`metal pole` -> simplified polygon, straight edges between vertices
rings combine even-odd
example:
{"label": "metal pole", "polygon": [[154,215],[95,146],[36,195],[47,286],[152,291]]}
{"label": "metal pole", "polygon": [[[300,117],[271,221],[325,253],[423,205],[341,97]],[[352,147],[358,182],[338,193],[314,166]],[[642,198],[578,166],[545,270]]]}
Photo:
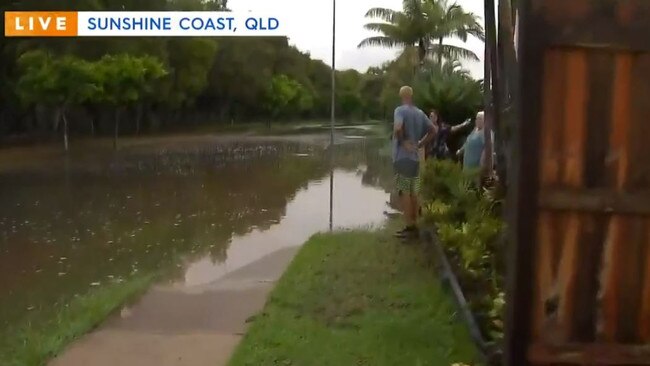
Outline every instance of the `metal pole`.
{"label": "metal pole", "polygon": [[335,112],[335,77],[336,65],[335,61],[336,39],[336,0],[332,0],[332,7],[333,11],[332,18],[332,53],[331,88],[331,109],[330,132],[330,196],[329,219],[329,228],[331,232],[333,229],[333,189],[334,177],[333,173],[334,157],[334,134]]}

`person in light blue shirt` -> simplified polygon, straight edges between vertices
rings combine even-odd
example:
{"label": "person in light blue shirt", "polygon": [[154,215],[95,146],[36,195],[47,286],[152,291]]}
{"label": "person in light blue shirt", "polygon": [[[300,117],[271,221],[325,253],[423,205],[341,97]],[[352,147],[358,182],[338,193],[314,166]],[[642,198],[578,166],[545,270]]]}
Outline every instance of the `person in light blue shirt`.
{"label": "person in light blue shirt", "polygon": [[[457,155],[463,155],[463,169],[466,171],[475,171],[483,167],[485,163],[485,156],[484,117],[484,112],[479,112],[476,117],[475,124],[475,128],[468,136],[464,144],[457,153]],[[494,142],[494,135],[492,132],[492,142]]]}
{"label": "person in light blue shirt", "polygon": [[432,122],[423,111],[414,105],[412,100],[413,92],[412,87],[404,86],[398,92],[403,103],[395,109],[394,116],[393,149],[393,160],[396,185],[406,223],[405,228],[396,234],[400,237],[406,237],[413,236],[418,233],[416,225],[419,208],[418,197],[420,185],[419,178],[420,156],[420,149],[428,144],[435,135],[435,128]]}

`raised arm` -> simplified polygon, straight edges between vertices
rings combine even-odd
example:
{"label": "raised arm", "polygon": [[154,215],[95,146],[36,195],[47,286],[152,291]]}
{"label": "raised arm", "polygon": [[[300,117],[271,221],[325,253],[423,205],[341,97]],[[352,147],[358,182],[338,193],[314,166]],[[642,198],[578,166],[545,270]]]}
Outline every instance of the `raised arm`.
{"label": "raised arm", "polygon": [[450,129],[450,133],[454,133],[470,125],[471,124],[471,120],[467,119],[469,120],[467,120],[461,124],[454,126],[453,125]]}

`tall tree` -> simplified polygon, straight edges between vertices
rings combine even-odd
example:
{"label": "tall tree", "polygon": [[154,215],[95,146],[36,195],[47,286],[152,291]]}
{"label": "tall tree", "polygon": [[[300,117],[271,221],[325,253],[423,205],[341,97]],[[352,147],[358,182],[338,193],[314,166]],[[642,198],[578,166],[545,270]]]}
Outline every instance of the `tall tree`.
{"label": "tall tree", "polygon": [[216,42],[212,39],[198,38],[192,39],[170,39],[168,46],[174,51],[169,53],[168,57],[168,61],[170,72],[170,76],[166,81],[164,88],[164,92],[170,104],[175,107],[181,107],[191,105],[197,96],[201,94],[208,85],[208,75],[214,60],[217,48]]}
{"label": "tall tree", "polygon": [[107,55],[100,60],[97,64],[97,69],[101,76],[103,91],[102,95],[105,102],[114,107],[114,148],[117,149],[117,141],[119,133],[120,118],[124,109],[137,101],[146,92],[149,87],[149,83],[166,75],[167,73],[162,64],[158,61],[150,57],[136,57],[128,55]]}
{"label": "tall tree", "polygon": [[82,104],[91,97],[98,95],[99,81],[96,73],[93,69],[93,64],[79,59],[73,56],[66,56],[59,58],[55,58],[42,51],[33,51],[23,55],[18,61],[24,71],[22,76],[19,80],[17,87],[18,93],[22,100],[30,104],[44,103],[53,106],[56,110],[54,123],[56,127],[61,117],[63,124],[63,133],[64,149],[68,151],[68,124],[67,111],[70,106]]}
{"label": "tall tree", "polygon": [[450,5],[444,0],[403,0],[401,11],[385,8],[372,8],[366,13],[366,17],[378,19],[380,21],[366,24],[365,29],[381,33],[380,35],[366,38],[357,47],[378,46],[386,47],[417,48],[418,64],[423,65],[427,56],[434,53],[441,58],[465,58],[478,61],[478,56],[472,51],[468,49],[443,43],[446,38],[455,37],[465,41],[471,35],[483,40],[483,30],[474,14],[465,11],[460,5],[454,4]]}

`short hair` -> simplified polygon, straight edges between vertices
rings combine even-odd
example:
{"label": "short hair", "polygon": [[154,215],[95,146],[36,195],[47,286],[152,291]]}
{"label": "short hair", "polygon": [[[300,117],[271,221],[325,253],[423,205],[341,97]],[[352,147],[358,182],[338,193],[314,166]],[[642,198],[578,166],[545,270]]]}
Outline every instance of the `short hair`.
{"label": "short hair", "polygon": [[412,97],[413,95],[413,89],[409,86],[402,86],[399,91],[399,96],[402,97]]}

